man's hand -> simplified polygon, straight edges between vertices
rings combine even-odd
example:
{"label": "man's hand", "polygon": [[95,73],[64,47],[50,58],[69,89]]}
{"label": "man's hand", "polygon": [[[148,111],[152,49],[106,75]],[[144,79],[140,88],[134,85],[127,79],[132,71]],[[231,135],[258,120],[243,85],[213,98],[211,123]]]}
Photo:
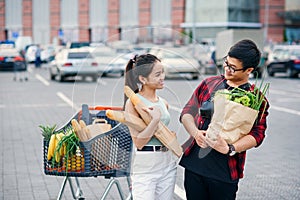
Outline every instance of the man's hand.
{"label": "man's hand", "polygon": [[192,136],[194,137],[196,142],[198,145],[199,146],[202,148],[207,148],[208,146],[207,142],[206,144],[206,139],[205,134],[206,136],[206,131],[202,130],[198,130],[195,135]]}
{"label": "man's hand", "polygon": [[226,141],[219,135],[217,135],[217,139],[216,140],[212,140],[212,139],[206,137],[205,140],[206,143],[211,147],[217,151],[223,154],[227,154],[229,151],[229,147]]}

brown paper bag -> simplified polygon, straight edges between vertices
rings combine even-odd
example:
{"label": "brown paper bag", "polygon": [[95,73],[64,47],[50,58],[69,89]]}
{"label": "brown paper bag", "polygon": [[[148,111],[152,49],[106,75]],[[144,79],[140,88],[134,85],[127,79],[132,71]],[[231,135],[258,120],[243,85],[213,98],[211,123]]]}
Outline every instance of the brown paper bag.
{"label": "brown paper bag", "polygon": [[218,134],[219,134],[225,139],[228,144],[232,144],[240,138],[248,134],[252,128],[255,121],[258,115],[258,111],[245,106],[235,102],[228,100],[222,95],[216,95],[214,98],[214,113],[212,117],[211,122],[205,135],[210,138],[215,140]]}
{"label": "brown paper bag", "polygon": [[109,125],[105,119],[96,118],[98,119],[95,119],[91,125],[87,125],[86,130],[87,128],[87,134],[89,139],[94,137],[100,134],[107,132],[112,128],[110,123]]}

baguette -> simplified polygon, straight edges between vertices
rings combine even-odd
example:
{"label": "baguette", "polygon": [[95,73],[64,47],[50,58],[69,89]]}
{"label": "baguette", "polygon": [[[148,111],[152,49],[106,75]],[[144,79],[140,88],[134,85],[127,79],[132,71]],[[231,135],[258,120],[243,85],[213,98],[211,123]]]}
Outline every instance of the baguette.
{"label": "baguette", "polygon": [[85,141],[86,137],[85,139],[85,134],[84,134],[82,129],[80,125],[76,119],[72,119],[71,122],[71,124],[73,128],[75,133],[79,139],[81,141]]}
{"label": "baguette", "polygon": [[[179,157],[182,155],[183,151],[181,146],[178,142],[175,134],[172,132],[160,121],[158,124],[158,126],[157,130],[154,135],[159,140],[177,156]],[[134,106],[137,112],[138,112],[145,123],[147,126],[151,121],[151,116],[145,111],[141,108],[147,107],[146,106],[136,94],[127,86],[124,87],[124,92],[125,94],[130,100]]]}
{"label": "baguette", "polygon": [[127,113],[123,112],[125,111],[107,110],[106,112],[106,116],[111,119],[117,121],[126,125],[132,128],[133,128],[138,131],[141,131],[145,129],[147,125],[145,123],[142,119],[131,114]]}

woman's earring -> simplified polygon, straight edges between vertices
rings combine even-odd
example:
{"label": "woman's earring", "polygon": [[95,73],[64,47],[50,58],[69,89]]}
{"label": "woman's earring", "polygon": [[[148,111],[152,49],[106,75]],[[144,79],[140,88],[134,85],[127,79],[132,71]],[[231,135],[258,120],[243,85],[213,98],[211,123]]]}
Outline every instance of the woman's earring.
{"label": "woman's earring", "polygon": [[142,84],[140,83],[136,84],[138,85],[138,90],[140,91],[142,88]]}

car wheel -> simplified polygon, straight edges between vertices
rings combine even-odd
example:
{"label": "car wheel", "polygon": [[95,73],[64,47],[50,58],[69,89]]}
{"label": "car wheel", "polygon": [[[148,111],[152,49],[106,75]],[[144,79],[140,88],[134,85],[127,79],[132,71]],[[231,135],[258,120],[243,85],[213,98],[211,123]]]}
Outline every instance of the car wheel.
{"label": "car wheel", "polygon": [[192,80],[198,80],[199,76],[196,74],[192,74]]}
{"label": "car wheel", "polygon": [[295,78],[297,76],[297,72],[296,74],[290,67],[287,69],[287,76],[290,78]]}
{"label": "car wheel", "polygon": [[60,74],[59,72],[58,77],[59,82],[64,82],[65,78],[62,74]]}
{"label": "car wheel", "polygon": [[273,77],[274,75],[274,71],[273,73],[269,67],[268,66],[267,71],[269,76]]}
{"label": "car wheel", "polygon": [[92,78],[93,82],[97,82],[98,78],[98,75],[96,75],[92,76]]}
{"label": "car wheel", "polygon": [[50,80],[55,80],[56,75],[51,73],[50,76]]}

